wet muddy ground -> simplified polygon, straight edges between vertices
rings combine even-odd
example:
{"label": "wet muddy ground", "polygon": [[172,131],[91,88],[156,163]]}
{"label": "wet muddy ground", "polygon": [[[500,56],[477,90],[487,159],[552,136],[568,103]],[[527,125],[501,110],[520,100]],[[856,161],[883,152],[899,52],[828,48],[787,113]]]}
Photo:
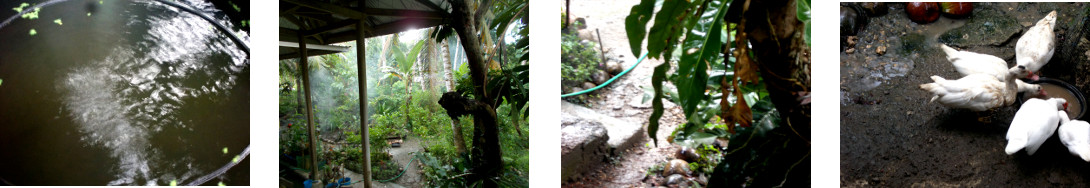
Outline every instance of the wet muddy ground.
{"label": "wet muddy ground", "polygon": [[[840,180],[841,186],[853,187],[866,186],[935,186],[1002,187],[1052,186],[1085,187],[1090,180],[1090,164],[1070,154],[1055,135],[1044,143],[1035,155],[1029,156],[1023,151],[1010,156],[1004,152],[1006,131],[1019,105],[1002,107],[992,111],[978,113],[968,110],[948,108],[938,103],[928,103],[931,94],[918,88],[918,84],[931,83],[930,76],[937,75],[950,79],[961,78],[938,47],[940,42],[962,50],[994,55],[1007,60],[1010,65],[1015,63],[1014,47],[1021,33],[1052,10],[1058,10],[1056,55],[1040,72],[1041,76],[1063,80],[1076,86],[1086,94],[1090,89],[1090,68],[1087,64],[1090,57],[1086,12],[1088,7],[1086,3],[976,3],[972,17],[961,19],[940,18],[936,23],[921,25],[908,20],[902,5],[892,5],[888,14],[870,18],[867,27],[859,33],[855,51],[850,54],[845,52],[845,37],[841,37],[840,55],[841,77]],[[994,26],[1013,19],[1016,25],[989,32],[958,30],[963,27]],[[1007,36],[1005,29],[1016,30]],[[875,51],[884,47],[882,56]],[[977,119],[983,116],[988,121],[982,122]]]}

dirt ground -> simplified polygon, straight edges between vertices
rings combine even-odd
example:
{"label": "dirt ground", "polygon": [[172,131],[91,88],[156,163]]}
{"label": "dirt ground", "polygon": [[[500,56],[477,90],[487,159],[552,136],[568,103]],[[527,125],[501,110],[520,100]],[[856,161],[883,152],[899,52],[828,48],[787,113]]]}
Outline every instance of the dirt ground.
{"label": "dirt ground", "polygon": [[[650,167],[658,163],[664,162],[678,150],[678,146],[665,142],[666,138],[684,119],[681,108],[665,100],[665,109],[657,136],[659,143],[656,147],[648,147],[653,145],[651,139],[646,139],[647,144],[621,152],[607,163],[594,168],[574,181],[563,183],[565,187],[621,187],[640,186]],[[647,126],[652,109],[650,101],[643,102],[644,92],[643,87],[651,88],[650,81],[653,68],[664,62],[656,59],[646,59],[633,70],[610,85],[590,94],[599,96],[589,101],[587,107],[597,112],[636,124]],[[638,4],[640,0],[622,0],[618,1],[571,1],[571,10],[572,18],[581,17],[585,19],[587,28],[582,31],[592,33],[597,29],[601,32],[602,44],[605,49],[607,58],[614,58],[621,61],[624,68],[630,68],[637,60],[630,48],[624,25],[624,19],[629,13],[631,6]],[[560,6],[564,5],[562,0]]]}
{"label": "dirt ground", "polygon": [[[999,16],[1014,18],[1023,31],[1054,8],[1059,12],[1056,31],[1058,43],[1055,57],[1041,71],[1042,77],[1057,78],[1075,85],[1085,94],[1090,88],[1086,74],[1088,56],[1086,36],[1087,3],[975,3],[974,17],[958,20],[943,17],[936,23],[921,25],[909,21],[901,6],[895,6],[884,16],[870,18],[870,23],[859,35],[860,39],[853,54],[845,54],[845,46],[841,42],[840,180],[841,186],[852,187],[876,186],[975,187],[1032,187],[1041,186],[1086,187],[1090,179],[1090,164],[1070,154],[1056,136],[1045,142],[1035,155],[1029,156],[1023,151],[1010,156],[1004,152],[1006,131],[1019,105],[1008,106],[979,114],[988,118],[990,122],[978,121],[978,113],[967,110],[949,108],[937,103],[928,103],[931,95],[917,86],[931,81],[930,76],[937,75],[950,79],[961,78],[939,49],[939,35],[949,29],[955,29],[972,19],[983,19],[975,15],[985,10],[997,11]],[[995,55],[1006,60],[1011,64],[1015,63],[1014,46],[1021,35],[1020,31],[1006,40],[999,39],[997,44],[975,44],[955,46],[959,49]],[[889,53],[880,56],[874,51],[883,46]]]}

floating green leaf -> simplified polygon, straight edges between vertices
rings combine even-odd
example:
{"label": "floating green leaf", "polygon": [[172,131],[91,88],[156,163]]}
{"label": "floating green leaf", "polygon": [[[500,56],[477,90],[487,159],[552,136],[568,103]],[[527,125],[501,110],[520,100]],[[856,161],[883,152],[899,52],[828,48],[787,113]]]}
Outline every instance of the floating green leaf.
{"label": "floating green leaf", "polygon": [[[40,11],[40,6],[39,8],[35,8],[34,11],[30,12],[27,13],[22,15],[21,17],[27,19],[37,19]],[[21,7],[20,9],[17,10],[21,10]]]}
{"label": "floating green leaf", "polygon": [[29,4],[24,2],[25,3],[23,3],[18,7],[13,8],[16,12],[20,13],[24,10],[23,9],[29,6]]}
{"label": "floating green leaf", "polygon": [[222,150],[223,153],[226,154],[228,153],[228,148],[226,147],[225,146]]}
{"label": "floating green leaf", "polygon": [[54,20],[54,23],[57,23],[59,25],[63,25],[62,20],[58,18],[59,19]]}
{"label": "floating green leaf", "polygon": [[170,182],[170,186],[177,186],[177,180],[175,180],[177,179],[173,180]]}
{"label": "floating green leaf", "polygon": [[87,15],[88,17],[91,16],[92,13],[88,12]]}
{"label": "floating green leaf", "polygon": [[37,34],[36,30],[35,29],[31,29],[29,32],[29,35],[33,36]]}
{"label": "floating green leaf", "polygon": [[2,85],[3,80],[1,78],[0,81],[0,85]]}
{"label": "floating green leaf", "polygon": [[241,12],[241,8],[235,4],[231,1],[229,1],[229,5],[230,3],[231,5],[237,12]]}
{"label": "floating green leaf", "polygon": [[226,186],[221,180],[218,184],[218,186]]}
{"label": "floating green leaf", "polygon": [[240,159],[239,156],[235,156],[232,160],[232,163],[238,163]]}

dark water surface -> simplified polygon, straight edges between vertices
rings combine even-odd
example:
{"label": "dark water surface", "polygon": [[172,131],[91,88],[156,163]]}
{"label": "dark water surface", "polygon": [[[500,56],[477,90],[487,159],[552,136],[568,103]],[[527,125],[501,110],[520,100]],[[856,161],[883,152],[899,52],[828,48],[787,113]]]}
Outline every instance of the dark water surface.
{"label": "dark water surface", "polygon": [[[70,0],[41,8],[38,19],[19,18],[0,29],[0,119],[0,177],[15,185],[166,185],[175,180],[180,184],[188,183],[225,165],[249,145],[249,63],[247,54],[231,41],[228,34],[215,29],[210,23],[192,14],[154,1],[140,0]],[[239,165],[205,184],[249,185],[249,160],[242,160]],[[230,21],[208,1],[182,1],[230,26]],[[1,1],[0,20],[17,14],[11,9],[26,1]],[[28,2],[33,5],[46,1],[42,0]],[[240,33],[243,39],[248,41],[248,34]],[[32,28],[37,35],[29,35]],[[59,18],[63,24],[54,23]]]}

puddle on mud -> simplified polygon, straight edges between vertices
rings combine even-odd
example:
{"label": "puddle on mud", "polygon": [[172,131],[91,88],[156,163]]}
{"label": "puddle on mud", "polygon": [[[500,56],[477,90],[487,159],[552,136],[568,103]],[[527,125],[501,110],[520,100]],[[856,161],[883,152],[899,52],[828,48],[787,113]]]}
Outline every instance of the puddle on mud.
{"label": "puddle on mud", "polygon": [[[937,52],[939,36],[950,30],[965,25],[966,21],[962,19],[952,19],[944,17],[933,23],[919,26],[915,28],[909,28],[889,29],[884,26],[907,24],[907,18],[902,14],[890,14],[880,17],[871,18],[870,25],[858,36],[869,36],[869,38],[862,38],[855,44],[856,52],[847,55],[842,49],[840,54],[841,66],[841,105],[849,105],[852,101],[853,93],[868,91],[878,87],[889,80],[904,76],[914,69],[916,64],[925,59],[928,53]],[[879,48],[883,51],[880,56],[877,52]]]}

